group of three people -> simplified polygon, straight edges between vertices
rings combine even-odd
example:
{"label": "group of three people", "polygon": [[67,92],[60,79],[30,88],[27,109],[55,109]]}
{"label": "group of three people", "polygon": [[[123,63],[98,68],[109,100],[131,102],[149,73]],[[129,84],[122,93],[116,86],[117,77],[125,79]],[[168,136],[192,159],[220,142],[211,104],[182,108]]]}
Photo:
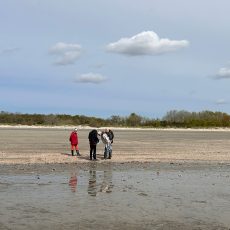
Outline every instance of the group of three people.
{"label": "group of three people", "polygon": [[[97,145],[101,139],[105,146],[104,149],[104,159],[111,159],[112,157],[112,146],[114,135],[112,130],[110,129],[106,129],[103,131],[99,131],[95,129],[94,129],[90,131],[88,136],[90,148],[90,160],[96,160],[96,149]],[[71,145],[71,153],[73,157],[74,155],[74,150],[76,150],[76,155],[79,156],[80,156],[78,144],[78,139],[77,128],[75,128],[73,132],[71,134],[69,138]]]}

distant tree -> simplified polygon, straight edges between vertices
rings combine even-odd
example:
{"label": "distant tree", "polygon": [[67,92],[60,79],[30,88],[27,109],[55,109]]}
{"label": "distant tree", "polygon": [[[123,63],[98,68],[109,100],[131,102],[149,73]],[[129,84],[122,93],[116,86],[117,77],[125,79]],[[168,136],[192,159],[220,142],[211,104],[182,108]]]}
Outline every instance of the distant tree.
{"label": "distant tree", "polygon": [[134,113],[131,113],[127,119],[126,121],[128,126],[135,127],[135,126],[139,126],[141,125],[142,117]]}
{"label": "distant tree", "polygon": [[7,124],[40,125],[89,125],[94,127],[109,126],[114,126],[143,127],[230,127],[230,117],[227,113],[208,111],[194,112],[190,112],[183,110],[177,111],[176,109],[171,111],[167,112],[165,116],[161,119],[152,119],[140,116],[135,113],[131,113],[128,117],[123,117],[114,115],[107,119],[105,119],[94,117],[90,117],[82,115],[73,115],[75,116],[64,114],[50,114],[46,115],[42,114],[32,114],[10,113],[3,111],[0,112],[0,124]]}
{"label": "distant tree", "polygon": [[120,116],[115,115],[111,116],[108,120],[108,122],[109,122],[111,126],[120,126],[124,125],[125,121],[125,118]]}
{"label": "distant tree", "polygon": [[47,114],[44,118],[44,124],[47,125],[52,125],[50,126],[58,125],[59,124],[59,120],[57,116],[58,115],[50,114],[48,116]]}

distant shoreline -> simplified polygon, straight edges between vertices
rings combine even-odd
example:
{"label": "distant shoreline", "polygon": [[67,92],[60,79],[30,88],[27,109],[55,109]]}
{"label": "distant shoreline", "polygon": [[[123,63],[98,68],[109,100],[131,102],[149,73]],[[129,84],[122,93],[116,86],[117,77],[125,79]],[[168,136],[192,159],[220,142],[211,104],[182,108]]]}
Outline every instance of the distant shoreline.
{"label": "distant shoreline", "polygon": [[112,129],[115,130],[139,130],[144,131],[144,130],[148,131],[151,130],[156,131],[154,130],[165,131],[208,131],[230,131],[230,128],[217,127],[215,128],[174,128],[176,127],[169,128],[161,128],[163,127],[157,128],[152,128],[132,127],[94,127],[77,125],[75,126],[45,126],[25,125],[0,125],[0,128],[8,128],[27,129],[56,129],[71,130],[77,127],[78,129],[87,130],[93,129],[102,130],[106,128]]}

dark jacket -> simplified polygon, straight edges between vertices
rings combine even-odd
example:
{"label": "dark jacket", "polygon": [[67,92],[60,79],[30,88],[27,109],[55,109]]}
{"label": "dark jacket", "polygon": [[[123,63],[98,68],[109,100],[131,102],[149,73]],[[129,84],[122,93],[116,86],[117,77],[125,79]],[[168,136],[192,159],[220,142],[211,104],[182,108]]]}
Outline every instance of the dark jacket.
{"label": "dark jacket", "polygon": [[91,132],[90,130],[88,137],[90,145],[97,145],[98,141],[99,142],[97,130],[92,130]]}
{"label": "dark jacket", "polygon": [[112,143],[113,143],[114,135],[113,131],[111,130],[110,129],[107,133],[108,136],[111,142]]}

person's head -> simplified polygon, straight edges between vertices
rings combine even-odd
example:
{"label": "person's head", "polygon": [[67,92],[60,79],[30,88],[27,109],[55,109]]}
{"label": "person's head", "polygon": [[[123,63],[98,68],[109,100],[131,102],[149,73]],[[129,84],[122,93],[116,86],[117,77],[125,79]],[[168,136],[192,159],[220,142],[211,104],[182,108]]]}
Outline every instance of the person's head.
{"label": "person's head", "polygon": [[76,128],[74,128],[74,132],[77,132],[79,130]]}
{"label": "person's head", "polygon": [[97,132],[100,137],[102,132],[101,131],[97,131]]}
{"label": "person's head", "polygon": [[105,132],[109,132],[109,129],[107,128],[106,127]]}

